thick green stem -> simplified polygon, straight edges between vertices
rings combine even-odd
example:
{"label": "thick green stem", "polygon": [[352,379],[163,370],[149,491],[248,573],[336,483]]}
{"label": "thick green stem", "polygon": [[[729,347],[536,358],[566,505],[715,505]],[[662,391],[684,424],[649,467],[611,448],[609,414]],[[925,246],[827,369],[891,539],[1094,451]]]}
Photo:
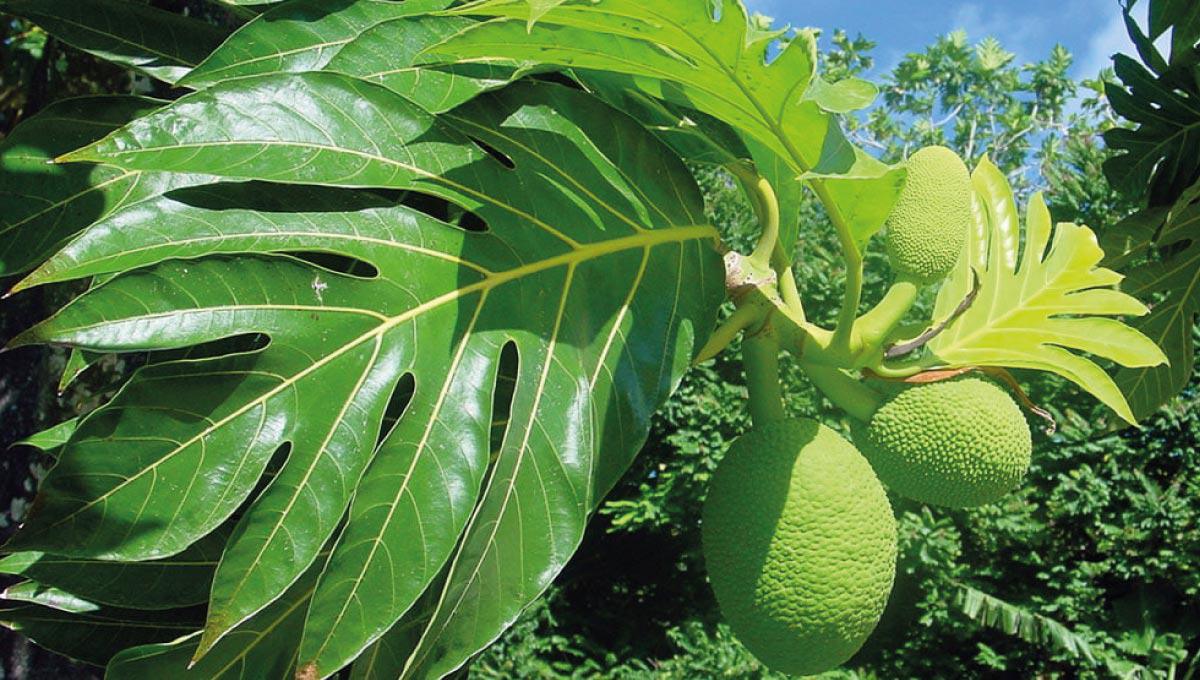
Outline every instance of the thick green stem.
{"label": "thick green stem", "polygon": [[807,318],[797,286],[794,272],[791,265],[785,265],[779,275],[780,277],[779,287],[781,296],[785,304],[801,322],[807,323]]}
{"label": "thick green stem", "polygon": [[865,365],[864,361],[877,361],[882,358],[883,344],[895,332],[914,305],[922,286],[918,282],[902,277],[897,279],[877,305],[854,322],[854,342],[861,355],[855,365]]}
{"label": "thick green stem", "polygon": [[760,219],[761,231],[759,240],[754,250],[749,257],[755,263],[765,267],[771,266],[775,254],[779,243],[780,229],[780,210],[778,200],[774,190],[770,183],[764,178],[759,177],[753,186],[754,192],[758,195],[761,208]]}
{"label": "thick green stem", "polygon": [[858,420],[867,423],[882,404],[884,398],[879,393],[837,368],[810,364],[805,364],[804,369],[811,381],[836,406]]}
{"label": "thick green stem", "polygon": [[846,266],[846,278],[842,305],[837,326],[834,333],[833,346],[836,351],[850,355],[854,323],[858,315],[858,309],[861,303],[863,283],[863,256],[825,182],[813,181],[810,185],[824,206],[836,230]]}
{"label": "thick green stem", "polygon": [[727,348],[737,337],[741,332],[749,328],[762,326],[770,312],[771,307],[753,300],[748,304],[744,304],[736,309],[730,317],[717,328],[697,355],[694,363],[698,365],[714,358]]}
{"label": "thick green stem", "polygon": [[769,181],[759,175],[749,163],[733,163],[725,167],[741,182],[750,200],[761,228],[759,239],[754,250],[749,257],[756,265],[766,268],[774,264],[786,266],[790,262],[779,246],[781,215],[777,195]]}
{"label": "thick green stem", "polygon": [[749,408],[754,425],[758,426],[787,417],[783,401],[779,364],[780,345],[777,337],[768,327],[764,332],[747,337],[743,345],[743,361],[749,395]]}

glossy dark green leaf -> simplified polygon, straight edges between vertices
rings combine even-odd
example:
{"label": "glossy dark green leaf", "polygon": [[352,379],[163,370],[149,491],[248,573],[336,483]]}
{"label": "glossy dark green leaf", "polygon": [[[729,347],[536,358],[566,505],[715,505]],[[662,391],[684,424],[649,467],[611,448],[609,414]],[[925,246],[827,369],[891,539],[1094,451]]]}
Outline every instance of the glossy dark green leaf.
{"label": "glossy dark green leaf", "polygon": [[1177,197],[1200,176],[1200,88],[1200,84],[1181,90],[1168,77],[1154,73],[1127,56],[1118,54],[1115,58],[1116,73],[1125,86],[1109,83],[1106,87],[1107,96],[1116,112],[1135,125],[1137,129],[1115,128],[1105,133],[1104,138],[1109,146],[1120,153],[1104,163],[1105,174],[1113,185],[1131,195],[1142,195],[1150,187],[1156,197],[1168,196]]}
{"label": "glossy dark green leaf", "polygon": [[108,663],[105,675],[106,680],[144,680],[148,678],[179,678],[201,680],[267,680],[292,678],[296,667],[296,640],[303,628],[306,607],[312,595],[315,581],[322,565],[318,563],[275,602],[235,629],[193,666],[190,662],[200,643],[200,633],[163,643],[146,645],[125,649]]}
{"label": "glossy dark green leaf", "polygon": [[14,602],[20,602],[39,605],[48,608],[69,613],[82,613],[98,611],[101,606],[68,592],[32,581],[23,581],[8,587],[0,594],[0,598]]}
{"label": "glossy dark green leaf", "polygon": [[139,562],[100,562],[34,552],[19,552],[0,559],[0,573],[22,576],[48,586],[59,588],[87,600],[106,605],[131,609],[171,609],[201,604],[207,601],[213,575],[228,533],[220,531],[202,539],[180,554],[163,560]]}
{"label": "glossy dark green leaf", "polygon": [[[677,102],[715,116],[790,164],[793,177],[802,177],[817,190],[834,222],[849,234],[848,248],[860,248],[882,227],[904,182],[905,170],[881,163],[850,143],[830,110],[848,110],[862,106],[874,94],[858,80],[809,92],[817,77],[815,38],[811,32],[799,31],[772,59],[768,56],[783,32],[758,30],[750,25],[745,7],[739,0],[721,0],[717,6],[709,2],[646,3],[641,0],[572,0],[549,7],[534,8],[525,0],[484,0],[451,11],[455,14],[489,19],[428,50],[430,63],[455,62],[546,64],[568,68],[597,70],[637,76],[642,89],[656,98]],[[537,24],[529,25],[536,12]]]}
{"label": "glossy dark green leaf", "polygon": [[1135,415],[1143,419],[1168,402],[1187,385],[1195,365],[1195,349],[1192,335],[1195,322],[1200,312],[1200,183],[1182,195],[1180,200],[1158,220],[1160,228],[1155,244],[1168,254],[1160,260],[1139,263],[1129,268],[1126,290],[1139,298],[1154,301],[1150,314],[1135,325],[1165,350],[1170,363],[1148,368],[1122,369],[1117,376],[1117,382],[1128,399]]}
{"label": "glossy dark green leaf", "polygon": [[435,11],[449,7],[453,0],[409,0],[402,2],[367,0],[331,4],[325,0],[301,0],[274,7],[243,27],[182,82],[189,87],[205,87],[234,78],[281,72],[300,72],[326,69],[381,83],[432,111],[445,111],[485,91],[507,83],[513,69],[486,67],[419,68],[413,61],[422,51],[475,22],[465,18],[430,15]]}
{"label": "glossy dark green leaf", "polygon": [[82,613],[71,613],[36,605],[18,605],[0,609],[0,625],[25,635],[41,646],[74,659],[102,666],[119,651],[128,647],[172,640],[195,630],[200,623],[191,614],[177,611],[165,612],[139,612],[115,609],[103,609]]}
{"label": "glossy dark green leaf", "polygon": [[168,83],[174,83],[199,63],[226,38],[227,31],[210,23],[154,8],[146,4],[125,0],[0,0],[0,9],[29,20],[70,45],[117,64],[131,68]]}
{"label": "glossy dark green leaf", "polygon": [[298,72],[320,70],[344,47],[365,31],[384,22],[447,7],[451,0],[411,0],[403,3],[384,0],[360,0],[353,2],[328,2],[320,0],[299,0],[271,8],[238,30],[227,43],[216,50],[182,81],[183,86],[204,88],[227,79],[278,72]]}
{"label": "glossy dark green leaf", "polygon": [[[488,227],[470,232],[403,205],[350,212],[252,214],[229,206],[203,216],[176,193],[145,209],[171,231],[100,224],[68,249],[73,274],[140,267],[99,286],[18,341],[52,341],[104,352],[177,347],[253,332],[272,338],[264,350],[206,360],[157,365],[141,371],[112,403],[85,422],[47,481],[47,492],[18,542],[92,556],[171,554],[229,514],[247,494],[272,453],[287,442],[287,464],[242,519],[218,568],[201,656],[232,629],[279,596],[312,562],[355,490],[349,522],[312,601],[300,654],[304,670],[324,677],[349,662],[398,621],[448,560],[453,564],[409,672],[435,675],[457,667],[499,634],[560,570],[581,539],[587,516],[623,471],[646,436],[650,415],[685,370],[696,342],[710,330],[723,289],[722,269],[698,192],[684,167],[636,123],[581,92],[547,84],[520,84],[435,118],[386,88],[338,73],[244,77],[189,96],[74,155],[136,168],[188,172],[202,167],[228,178],[402,189],[442,198]],[[489,465],[496,372],[508,344],[519,356],[508,429],[494,463]],[[388,397],[405,373],[416,379],[414,400],[370,461]],[[378,276],[341,274],[281,254],[300,250],[336,253],[373,266]],[[113,456],[136,438],[135,455]]]}
{"label": "glossy dark green leaf", "polygon": [[46,453],[54,453],[67,442],[77,427],[79,421],[73,418],[34,434],[14,444],[34,447]]}
{"label": "glossy dark green leaf", "polygon": [[66,100],[53,105],[19,125],[0,145],[0,277],[22,272],[37,264],[63,242],[91,223],[118,208],[161,193],[172,188],[205,181],[202,177],[124,170],[101,164],[54,165],[50,162],[60,155],[95,141],[135,118],[156,109],[161,103],[150,99],[120,96],[99,96]]}

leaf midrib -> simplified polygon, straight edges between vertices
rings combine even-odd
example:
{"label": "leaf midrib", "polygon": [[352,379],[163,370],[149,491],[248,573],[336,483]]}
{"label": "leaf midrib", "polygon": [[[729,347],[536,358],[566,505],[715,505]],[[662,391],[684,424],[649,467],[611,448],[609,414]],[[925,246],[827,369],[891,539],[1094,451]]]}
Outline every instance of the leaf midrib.
{"label": "leaf midrib", "polygon": [[143,476],[154,471],[165,462],[234,419],[262,404],[330,362],[363,343],[381,335],[408,321],[443,305],[476,292],[490,290],[511,281],[561,266],[566,266],[637,248],[648,248],[667,243],[718,237],[716,229],[709,225],[691,225],[649,231],[609,241],[585,245],[560,255],[495,274],[475,283],[448,292],[389,319],[375,328],[350,341],[279,384],[181,444],[172,451],[119,484],[43,530],[49,531],[69,521],[99,504]]}

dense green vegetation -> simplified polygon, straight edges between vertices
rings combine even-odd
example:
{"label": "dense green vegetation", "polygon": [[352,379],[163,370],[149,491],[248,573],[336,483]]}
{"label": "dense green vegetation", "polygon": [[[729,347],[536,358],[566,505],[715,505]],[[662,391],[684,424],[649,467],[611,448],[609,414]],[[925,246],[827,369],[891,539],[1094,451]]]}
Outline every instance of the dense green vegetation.
{"label": "dense green vegetation", "polygon": [[[1135,430],[1126,428],[1092,399],[1055,378],[1023,373],[1031,399],[1059,423],[1052,435],[1035,428],[1032,469],[1021,490],[993,506],[952,511],[894,498],[901,538],[897,585],[880,628],[841,676],[892,678],[988,675],[1084,677],[1191,678],[1200,668],[1200,453],[1200,383],[1193,378],[1181,395]],[[648,444],[599,510],[580,549],[547,595],[469,668],[471,678],[619,678],[770,677],[719,620],[700,556],[699,516],[709,479],[727,446],[748,427],[741,366],[727,354],[693,370],[654,422]],[[972,167],[985,153],[1004,171],[1022,198],[1044,189],[1055,219],[1089,224],[1102,234],[1143,205],[1141,196],[1112,188],[1100,169],[1113,156],[1100,139],[1118,121],[1103,94],[1105,79],[1075,83],[1068,75],[1072,57],[1059,48],[1038,63],[1020,64],[994,40],[975,41],[953,33],[903,60],[886,78],[881,104],[852,120],[852,136],[888,160],[899,160],[918,147],[941,143],[960,153]],[[159,88],[63,45],[27,23],[5,19],[0,47],[0,125],[5,131],[53,101],[83,93]],[[6,375],[27,377],[0,384],[0,398],[21,421],[21,431],[4,427],[0,445],[95,406],[130,363],[109,361],[56,401],[51,392],[65,355],[22,353],[0,358]],[[837,291],[844,273],[834,235],[814,200],[805,198],[796,278],[813,319],[831,323],[838,311]],[[710,216],[730,244],[749,250],[756,228],[753,212],[729,174],[696,165]],[[792,413],[839,423],[847,434],[853,424],[813,391],[797,368],[788,366],[786,392]],[[849,77],[872,67],[870,41],[833,33],[827,74]],[[5,307],[4,332],[9,336],[43,315],[65,290]],[[867,300],[881,298],[887,285],[884,246],[877,243],[868,253]],[[26,466],[9,469],[19,490]]]}
{"label": "dense green vegetation", "polygon": [[[1200,605],[1200,381],[1193,381],[1178,399],[1138,430],[1112,431],[1115,425],[1090,398],[1072,394],[1058,380],[1041,379],[1031,397],[1052,412],[1060,428],[1051,436],[1035,426],[1033,466],[1021,490],[998,504],[970,510],[950,510],[894,499],[900,518],[901,551],[896,591],[879,629],[845,675],[876,678],[959,677],[965,668],[978,675],[1093,677],[1190,677],[1200,669],[1200,623],[1193,614]],[[740,364],[725,358],[695,369],[658,419],[648,447],[604,506],[584,546],[545,603],[539,605],[472,669],[482,677],[590,677],[603,672],[619,678],[770,677],[738,643],[718,616],[703,576],[698,511],[709,479],[727,445],[748,426]],[[954,33],[904,60],[889,76],[883,97],[892,108],[869,111],[855,131],[893,156],[925,144],[948,144],[972,162],[986,151],[1025,194],[1044,189],[1056,219],[1092,224],[1102,233],[1136,208],[1137,202],[1112,189],[1099,170],[1110,155],[1099,136],[1116,121],[1104,100],[1102,80],[1075,82],[1068,75],[1072,56],[1058,48],[1043,61],[1021,65],[994,40],[975,42]],[[831,287],[840,265],[830,233],[812,205],[806,215],[798,280],[806,300]],[[702,169],[711,214],[734,239],[751,231],[751,214],[727,179]],[[831,405],[815,399],[803,375],[793,371],[786,390],[793,412],[826,419],[840,415]],[[853,73],[871,65],[870,42],[836,33],[830,61]],[[887,282],[877,276],[867,284],[880,297]],[[828,300],[824,314],[836,313],[837,300]],[[982,125],[994,116],[1002,125]]]}

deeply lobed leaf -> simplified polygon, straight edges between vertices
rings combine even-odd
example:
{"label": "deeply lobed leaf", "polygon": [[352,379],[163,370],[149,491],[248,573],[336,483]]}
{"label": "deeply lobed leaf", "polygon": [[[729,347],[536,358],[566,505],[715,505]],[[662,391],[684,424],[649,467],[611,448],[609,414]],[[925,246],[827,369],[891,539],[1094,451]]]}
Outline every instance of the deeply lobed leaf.
{"label": "deeply lobed leaf", "polygon": [[[722,0],[714,4],[706,2],[647,3],[636,0],[566,1],[533,8],[526,0],[482,0],[451,10],[452,14],[491,19],[467,29],[427,51],[432,62],[535,63],[636,76],[638,86],[652,97],[695,109],[717,118],[763,147],[753,158],[768,169],[775,158],[781,159],[792,171],[780,181],[806,180],[821,196],[834,221],[849,234],[848,248],[859,249],[881,228],[895,202],[904,179],[904,169],[886,166],[848,142],[831,112],[857,109],[874,98],[874,86],[854,80],[831,87],[816,76],[816,41],[809,31],[795,34],[772,60],[767,56],[785,33],[751,28],[744,6],[736,0]],[[796,225],[788,223],[783,246],[789,254],[794,243]]]}
{"label": "deeply lobed leaf", "polygon": [[[645,438],[650,415],[687,366],[696,340],[710,328],[723,290],[722,271],[698,192],[683,167],[637,124],[578,91],[524,83],[435,118],[385,87],[339,73],[252,76],[220,83],[152,113],[67,158],[111,163],[130,171],[189,172],[199,169],[234,180],[398,189],[437,198],[488,226],[470,232],[420,210],[357,191],[227,183],[167,194],[105,217],[29,277],[24,286],[94,275],[110,277],[17,342],[53,342],[93,351],[162,350],[252,334],[268,335],[268,346],[211,358],[159,363],[140,371],[111,403],[85,419],[63,452],[16,547],[95,559],[145,559],[176,554],[239,511],[275,455],[283,465],[240,516],[215,574],[207,626],[190,650],[203,660],[279,597],[307,570],[350,508],[346,527],[306,608],[300,662],[306,673],[328,676],[393,627],[446,566],[445,582],[413,616],[427,622],[406,659],[409,676],[440,675],[454,669],[503,630],[563,566],[580,540],[586,518]],[[515,346],[519,366],[503,445],[491,451],[491,412],[503,347]],[[375,449],[390,395],[405,374],[417,383],[412,403]],[[306,261],[313,250],[351,259],[356,265],[336,272]]]}
{"label": "deeply lobed leaf", "polygon": [[1112,378],[1097,363],[1070,350],[1089,353],[1130,367],[1154,366],[1166,361],[1161,349],[1142,333],[1111,317],[1145,315],[1149,309],[1133,297],[1113,289],[1123,277],[1099,266],[1104,255],[1092,230],[1074,224],[1060,224],[1052,231],[1050,214],[1039,194],[1029,204],[1023,235],[1011,189],[1000,170],[985,158],[975,172],[975,226],[964,257],[939,293],[934,317],[947,319],[971,291],[976,274],[980,279],[980,292],[968,309],[928,345],[932,362],[948,366],[996,366],[1049,371],[1065,377],[1097,397],[1125,420],[1135,422],[1134,414]]}

